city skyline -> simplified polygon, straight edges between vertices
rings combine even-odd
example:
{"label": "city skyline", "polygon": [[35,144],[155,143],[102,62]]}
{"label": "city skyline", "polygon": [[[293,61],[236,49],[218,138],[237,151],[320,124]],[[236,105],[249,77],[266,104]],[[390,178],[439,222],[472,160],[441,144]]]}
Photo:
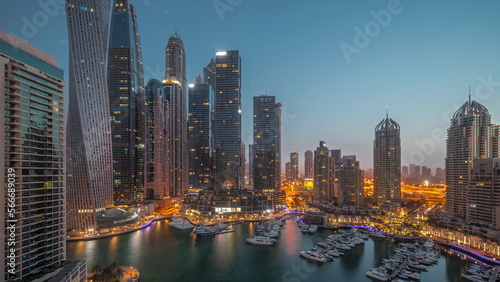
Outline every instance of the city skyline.
{"label": "city skyline", "polygon": [[[325,140],[330,148],[342,148],[346,154],[356,154],[364,170],[371,167],[371,129],[386,106],[390,108],[392,116],[407,130],[402,132],[402,165],[413,163],[430,167],[444,167],[446,130],[453,111],[466,100],[468,85],[472,86],[473,97],[492,110],[493,123],[499,124],[493,105],[499,102],[497,55],[492,46],[497,46],[500,39],[493,31],[499,20],[495,12],[500,4],[492,1],[480,6],[467,2],[458,3],[447,1],[435,5],[435,9],[426,10],[426,3],[402,1],[385,26],[380,25],[380,30],[364,48],[358,48],[354,43],[357,27],[361,30],[376,18],[373,14],[388,10],[388,2],[363,2],[362,6],[351,3],[326,3],[309,7],[311,12],[301,24],[288,20],[302,13],[298,7],[292,6],[287,15],[277,12],[278,3],[265,3],[263,10],[259,2],[243,2],[222,12],[209,3],[166,3],[132,1],[141,20],[146,81],[152,78],[162,79],[164,68],[162,57],[164,44],[177,26],[184,39],[189,57],[187,64],[187,79],[190,84],[214,51],[239,48],[241,56],[253,64],[244,64],[242,68],[245,75],[242,82],[242,139],[247,145],[251,143],[251,117],[252,97],[261,94],[268,88],[270,95],[278,95],[283,105],[283,155],[297,148],[300,154],[315,147],[318,140]],[[4,28],[46,51],[54,50],[62,68],[68,73],[67,45],[63,7],[43,9],[39,4],[27,7],[10,3],[9,13],[1,12],[6,20]],[[200,34],[197,24],[179,16],[188,10],[205,23],[208,30],[221,29],[220,33],[212,31]],[[322,54],[306,62],[294,61],[294,68],[290,63],[301,51]],[[349,63],[339,47],[344,42],[359,49],[361,53],[352,53]],[[249,18],[258,12],[266,19],[251,29],[242,25]],[[360,117],[346,122],[334,122],[342,119],[351,106],[358,110]],[[405,114],[415,108],[420,108],[425,114]],[[303,92],[313,94],[312,99],[299,99]],[[310,40],[314,44],[298,45],[300,38]],[[325,19],[315,24],[307,18],[312,16]],[[42,13],[46,16],[46,22],[40,15],[35,22],[32,17]],[[286,30],[278,38],[273,35],[279,30]],[[157,25],[160,17],[166,17],[161,26]],[[315,81],[294,85],[293,81]],[[270,42],[264,45],[258,41],[263,38]],[[267,66],[261,72],[257,71],[260,65]],[[437,27],[430,30],[428,21]],[[271,15],[279,20],[269,22]],[[383,67],[384,72],[373,75]],[[355,15],[349,18],[342,13]],[[333,106],[337,111],[328,111]]]}

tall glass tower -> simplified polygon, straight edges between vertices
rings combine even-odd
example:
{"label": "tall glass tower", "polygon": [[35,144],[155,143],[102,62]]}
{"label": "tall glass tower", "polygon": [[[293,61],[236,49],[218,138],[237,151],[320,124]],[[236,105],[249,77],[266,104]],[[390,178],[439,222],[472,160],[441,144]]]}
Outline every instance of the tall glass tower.
{"label": "tall glass tower", "polygon": [[311,150],[307,150],[304,154],[304,158],[305,162],[304,164],[305,170],[304,177],[307,179],[313,179],[314,175],[314,170],[313,153]]}
{"label": "tall glass tower", "polygon": [[80,233],[93,232],[99,228],[97,220],[104,209],[113,205],[113,174],[111,129],[106,71],[106,59],[108,36],[110,1],[69,0],[65,3],[68,29],[70,70],[69,71],[69,105],[67,127],[67,205],[68,230]]}
{"label": "tall glass tower", "polygon": [[241,170],[243,158],[241,148],[241,60],[238,50],[229,50],[216,53],[215,64],[215,78],[214,120],[213,124],[215,169],[214,174],[214,182],[216,190],[227,189],[241,189],[242,185],[242,179]]}
{"label": "tall glass tower", "polygon": [[175,32],[169,39],[166,48],[166,64],[165,79],[163,83],[166,98],[169,102],[169,112],[168,127],[169,133],[168,142],[170,177],[169,183],[170,187],[170,195],[175,197],[180,196],[186,192],[189,186],[188,146],[187,139],[187,122],[186,67],[186,55],[182,38]]}
{"label": "tall glass tower", "polygon": [[202,78],[198,76],[195,84],[189,85],[188,128],[189,160],[189,188],[202,189],[212,188],[212,169],[210,147],[211,114],[210,87],[209,83],[203,83]]}
{"label": "tall glass tower", "polygon": [[468,183],[471,178],[471,172],[474,159],[485,158],[493,158],[499,156],[498,127],[491,124],[491,117],[487,109],[476,101],[472,101],[469,95],[469,100],[462,105],[455,113],[451,121],[446,144],[447,148],[445,163],[446,182],[447,186],[446,195],[446,209],[454,215],[465,219],[467,214],[467,197]]}
{"label": "tall glass tower", "polygon": [[113,199],[115,205],[129,205],[141,202],[144,197],[144,171],[145,107],[143,66],[141,46],[136,14],[134,6],[130,4],[128,0],[115,0],[112,13],[108,54],[108,78],[109,102],[111,118],[111,123],[113,162]]}
{"label": "tall glass tower", "polygon": [[254,143],[252,147],[254,190],[280,190],[281,175],[280,174],[280,144],[281,135],[280,131],[281,121],[281,104],[276,102],[275,96],[262,95],[253,97],[253,108],[254,112],[253,119],[253,137]]}
{"label": "tall glass tower", "polygon": [[400,128],[399,124],[397,123],[386,114],[386,118],[381,121],[375,128],[374,153],[374,191],[376,203],[380,205],[389,202],[399,202],[401,198],[401,151]]}

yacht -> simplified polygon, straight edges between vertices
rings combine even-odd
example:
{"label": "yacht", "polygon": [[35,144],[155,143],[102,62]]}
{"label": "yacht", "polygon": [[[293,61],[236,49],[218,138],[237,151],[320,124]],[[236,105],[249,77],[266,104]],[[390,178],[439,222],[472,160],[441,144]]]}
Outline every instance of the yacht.
{"label": "yacht", "polygon": [[305,257],[307,259],[318,262],[323,263],[327,261],[327,259],[323,256],[318,253],[319,252],[307,251],[300,251],[301,256]]}
{"label": "yacht", "polygon": [[200,226],[196,228],[194,232],[197,236],[208,236],[215,235],[220,233],[220,231],[211,228],[207,226]]}
{"label": "yacht", "polygon": [[269,237],[259,236],[253,236],[251,237],[246,239],[247,242],[251,244],[258,245],[273,245],[276,240]]}
{"label": "yacht", "polygon": [[374,268],[376,269],[370,269],[370,270],[366,272],[366,276],[382,281],[387,281],[389,275],[384,271],[378,270],[380,269]]}
{"label": "yacht", "polygon": [[194,226],[186,220],[185,220],[181,218],[174,218],[170,223],[169,221],[169,226],[171,226],[177,229],[192,229]]}
{"label": "yacht", "polygon": [[430,248],[434,247],[434,243],[432,239],[426,239],[428,240],[424,243],[424,247],[429,248]]}
{"label": "yacht", "polygon": [[314,233],[318,230],[318,226],[316,225],[310,225],[309,230],[308,228],[308,232],[312,234],[313,233]]}

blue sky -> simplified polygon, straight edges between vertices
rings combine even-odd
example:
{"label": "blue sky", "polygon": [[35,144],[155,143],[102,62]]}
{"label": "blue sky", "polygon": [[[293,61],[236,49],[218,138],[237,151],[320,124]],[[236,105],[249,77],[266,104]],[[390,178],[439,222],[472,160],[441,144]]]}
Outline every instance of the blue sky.
{"label": "blue sky", "polygon": [[[242,58],[243,140],[248,146],[252,135],[252,96],[264,94],[266,89],[283,104],[282,162],[288,161],[290,152],[295,148],[299,150],[301,172],[304,151],[316,148],[320,140],[324,140],[330,148],[341,148],[344,154],[356,154],[364,169],[372,167],[374,128],[385,116],[386,107],[389,107],[389,115],[401,125],[403,166],[411,162],[432,167],[444,167],[445,145],[445,134],[451,114],[466,100],[469,86],[478,101],[488,108],[496,125],[500,123],[500,1],[490,0],[486,1],[458,0],[439,1],[383,0],[344,1],[252,0],[149,0],[131,1],[137,8],[140,32],[142,39],[145,74],[147,78],[162,78],[164,67],[164,48],[176,25],[186,44],[188,79],[191,83],[216,50],[238,49]],[[68,72],[68,50],[65,14],[62,4],[64,0],[16,1],[0,0],[0,28],[15,34],[59,59],[60,67]],[[349,46],[350,55],[345,56],[340,46]],[[377,22],[375,14],[382,15]]]}

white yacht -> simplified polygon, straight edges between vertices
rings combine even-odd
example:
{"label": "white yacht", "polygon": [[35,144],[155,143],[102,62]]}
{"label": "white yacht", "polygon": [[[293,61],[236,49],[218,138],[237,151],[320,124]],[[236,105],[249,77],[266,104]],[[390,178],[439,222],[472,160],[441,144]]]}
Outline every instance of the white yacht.
{"label": "white yacht", "polygon": [[196,228],[194,232],[197,236],[208,236],[215,235],[220,233],[220,231],[211,228],[207,226],[200,226]]}
{"label": "white yacht", "polygon": [[260,245],[273,245],[276,240],[268,237],[260,236],[253,236],[251,237],[246,239],[247,242],[251,244]]}
{"label": "white yacht", "polygon": [[370,269],[370,270],[366,272],[366,276],[382,281],[386,281],[388,280],[388,276],[387,272],[379,270],[380,269],[374,268],[376,269]]}
{"label": "white yacht", "polygon": [[318,253],[319,252],[307,251],[300,251],[301,256],[302,256],[307,259],[312,260],[314,261],[323,263],[327,261],[327,259],[323,256]]}
{"label": "white yacht", "polygon": [[316,225],[310,225],[309,230],[308,228],[308,232],[312,234],[313,233],[314,233],[318,230],[318,226]]}
{"label": "white yacht", "polygon": [[170,223],[169,221],[169,226],[171,226],[177,229],[192,229],[194,226],[186,220],[185,220],[181,218],[174,218]]}
{"label": "white yacht", "polygon": [[425,247],[428,248],[432,248],[434,245],[434,243],[432,239],[428,239],[424,244]]}

